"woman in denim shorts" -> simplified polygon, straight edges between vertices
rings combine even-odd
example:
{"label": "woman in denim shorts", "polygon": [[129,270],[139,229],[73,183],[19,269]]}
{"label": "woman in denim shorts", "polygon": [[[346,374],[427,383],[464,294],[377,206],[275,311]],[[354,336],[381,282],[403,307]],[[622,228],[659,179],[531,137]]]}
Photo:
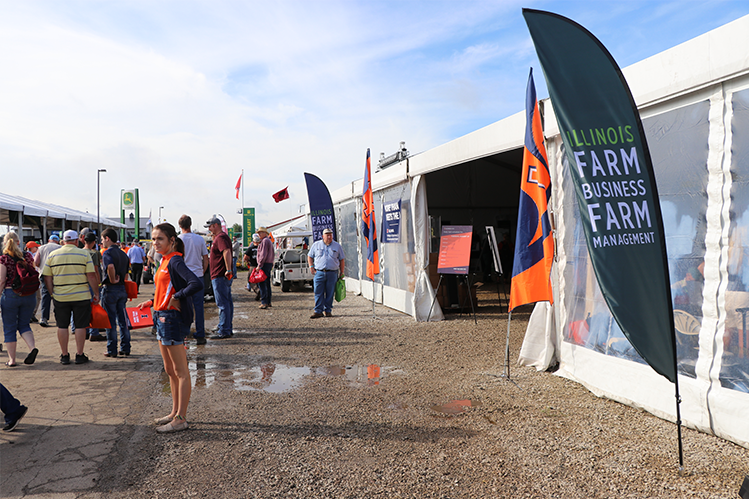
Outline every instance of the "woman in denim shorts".
{"label": "woman in denim shorts", "polygon": [[164,223],[156,226],[151,233],[154,250],[162,256],[161,263],[154,276],[155,294],[154,299],[138,304],[139,309],[153,306],[153,316],[165,370],[169,377],[173,404],[171,412],[166,416],[156,419],[157,432],[164,433],[187,430],[186,413],[191,393],[191,383],[184,343],[192,321],[192,308],[190,302],[190,296],[203,290],[203,284],[186,265],[183,259],[184,245],[171,224]]}
{"label": "woman in denim shorts", "polygon": [[5,344],[7,348],[9,360],[4,364],[9,367],[16,367],[16,360],[17,332],[28,346],[30,352],[24,360],[24,364],[34,364],[38,352],[30,323],[36,301],[36,295],[19,296],[12,288],[12,284],[16,275],[16,261],[23,261],[27,267],[33,267],[33,258],[29,252],[23,252],[19,244],[19,238],[15,232],[9,232],[4,235],[2,254],[0,258],[0,306],[2,312],[2,319]]}

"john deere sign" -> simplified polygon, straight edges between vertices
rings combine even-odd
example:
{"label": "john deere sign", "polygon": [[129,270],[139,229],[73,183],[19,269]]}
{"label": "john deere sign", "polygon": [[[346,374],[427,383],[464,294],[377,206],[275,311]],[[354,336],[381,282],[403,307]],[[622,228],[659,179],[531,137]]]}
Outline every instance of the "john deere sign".
{"label": "john deere sign", "polygon": [[122,190],[122,209],[135,209],[135,201],[136,197],[135,190]]}
{"label": "john deere sign", "polygon": [[[139,225],[139,203],[138,189],[121,190],[121,215],[120,219],[121,223],[125,224],[125,211],[134,210],[134,226],[136,238],[139,233],[140,226]],[[121,228],[121,240],[125,242],[125,230]]]}

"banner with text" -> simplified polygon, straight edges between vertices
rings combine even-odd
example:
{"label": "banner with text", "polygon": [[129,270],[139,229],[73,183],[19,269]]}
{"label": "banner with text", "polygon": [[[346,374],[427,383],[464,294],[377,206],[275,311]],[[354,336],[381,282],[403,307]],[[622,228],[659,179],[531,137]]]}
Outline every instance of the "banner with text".
{"label": "banner with text", "polygon": [[255,232],[255,208],[243,208],[243,231],[242,235],[243,243],[243,247],[248,248],[252,240],[252,236]]}
{"label": "banner with text", "polygon": [[383,204],[382,227],[381,235],[383,243],[400,243],[400,237],[401,205],[401,199]]}
{"label": "banner with text", "polygon": [[311,227],[313,235],[313,242],[322,239],[322,232],[329,227],[333,232],[334,240],[337,240],[337,234],[333,206],[329,191],[327,187],[321,179],[312,174],[304,173],[307,189],[310,212]]}
{"label": "banner with text", "polygon": [[651,160],[640,117],[628,86],[620,69],[604,46],[582,26],[557,14],[523,8],[523,13],[541,63],[568,160],[588,249],[599,286],[613,316],[632,345],[656,372],[675,382],[676,370],[673,315],[662,217]]}

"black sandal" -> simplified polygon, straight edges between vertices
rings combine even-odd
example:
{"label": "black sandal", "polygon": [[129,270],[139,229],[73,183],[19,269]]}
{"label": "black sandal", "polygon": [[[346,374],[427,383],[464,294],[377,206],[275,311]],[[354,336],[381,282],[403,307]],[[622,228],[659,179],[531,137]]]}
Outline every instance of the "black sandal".
{"label": "black sandal", "polygon": [[37,348],[33,348],[29,354],[27,356],[24,361],[24,364],[30,365],[34,363],[36,359],[38,353],[38,349]]}

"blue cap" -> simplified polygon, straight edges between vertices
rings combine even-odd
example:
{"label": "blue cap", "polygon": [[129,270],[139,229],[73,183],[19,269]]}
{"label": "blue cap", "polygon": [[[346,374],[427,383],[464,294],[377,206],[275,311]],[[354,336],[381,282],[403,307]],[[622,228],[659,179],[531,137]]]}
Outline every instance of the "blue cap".
{"label": "blue cap", "polygon": [[58,242],[60,241],[60,239],[58,235],[53,234],[48,238]]}

